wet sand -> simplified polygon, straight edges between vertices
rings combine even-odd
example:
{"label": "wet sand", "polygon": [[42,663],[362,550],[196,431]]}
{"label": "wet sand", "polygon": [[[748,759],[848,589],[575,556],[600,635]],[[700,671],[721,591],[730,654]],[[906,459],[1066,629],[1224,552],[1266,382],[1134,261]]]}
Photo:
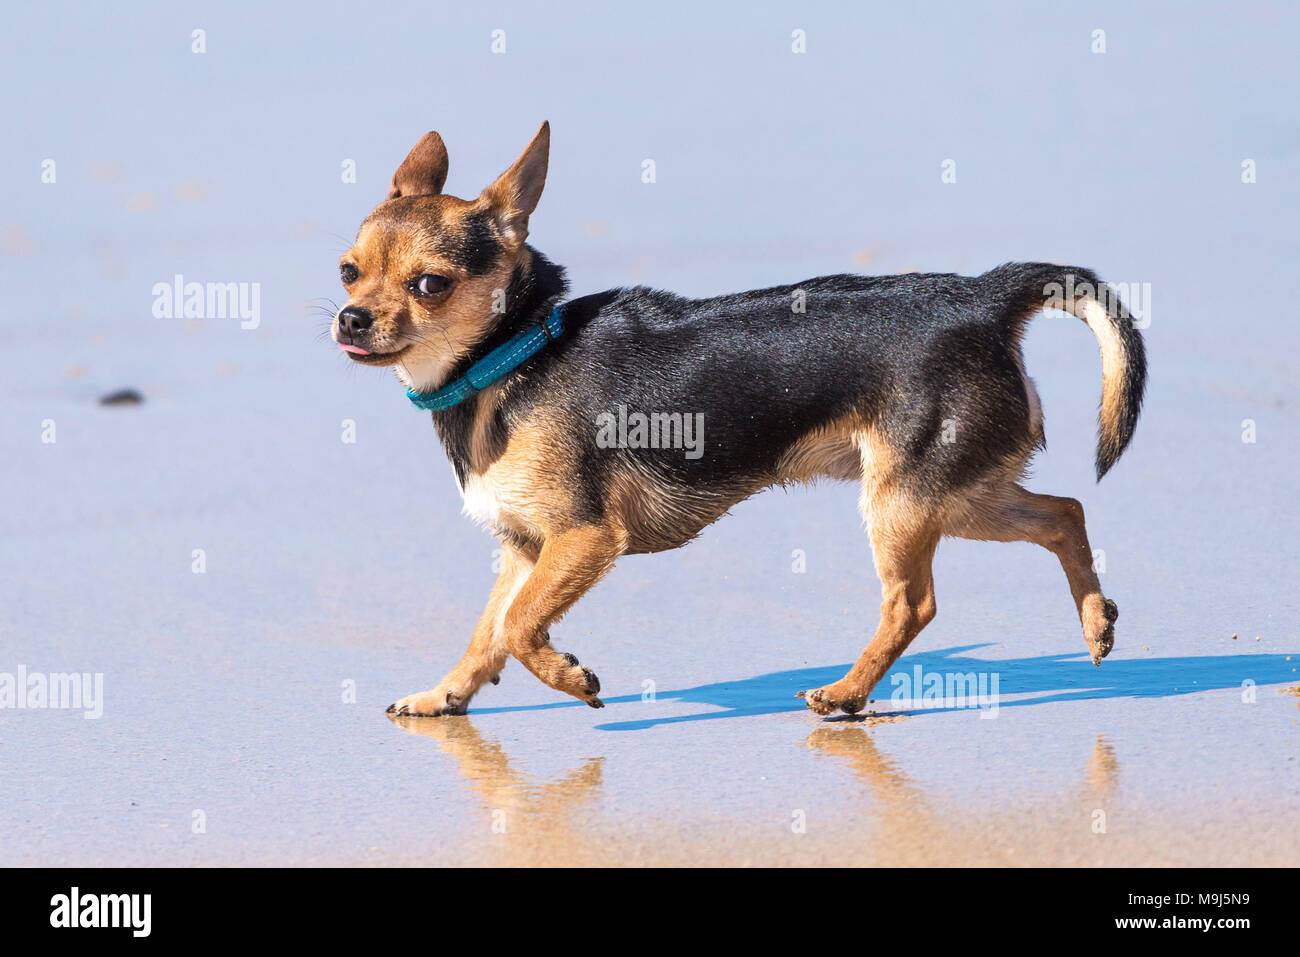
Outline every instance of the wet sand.
{"label": "wet sand", "polygon": [[[1072,785],[1057,796],[1029,798],[1016,807],[1013,794],[978,809],[950,795],[931,795],[880,749],[874,720],[846,720],[811,731],[803,746],[851,771],[861,788],[857,799],[810,827],[795,809],[784,823],[774,818],[758,828],[752,819],[666,822],[658,826],[623,826],[617,821],[593,817],[592,806],[601,800],[604,761],[596,757],[555,780],[532,782],[515,770],[499,745],[484,738],[469,720],[439,723],[406,719],[406,730],[432,738],[478,796],[487,830],[433,854],[433,861],[489,866],[686,866],[707,863],[722,866],[1255,866],[1294,866],[1300,859],[1300,841],[1294,828],[1277,828],[1270,812],[1208,800],[1198,811],[1155,810],[1121,794],[1122,768],[1113,745],[1100,735]],[[404,863],[426,863],[419,854],[398,857]]]}

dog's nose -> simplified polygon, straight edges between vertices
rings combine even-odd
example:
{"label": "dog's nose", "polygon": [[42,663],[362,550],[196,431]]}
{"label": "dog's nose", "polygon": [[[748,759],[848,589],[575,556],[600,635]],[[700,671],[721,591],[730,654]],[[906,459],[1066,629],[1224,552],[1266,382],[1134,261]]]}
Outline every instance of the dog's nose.
{"label": "dog's nose", "polygon": [[373,321],[373,317],[369,311],[360,307],[348,306],[339,312],[338,319],[340,331],[349,336],[356,336],[369,330]]}

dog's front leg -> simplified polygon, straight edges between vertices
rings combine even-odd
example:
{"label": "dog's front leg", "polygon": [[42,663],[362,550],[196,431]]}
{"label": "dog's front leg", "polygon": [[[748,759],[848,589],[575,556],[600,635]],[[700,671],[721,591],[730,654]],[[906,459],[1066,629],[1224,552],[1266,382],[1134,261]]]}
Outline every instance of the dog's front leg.
{"label": "dog's front leg", "polygon": [[604,707],[599,697],[600,683],[592,669],[581,666],[575,655],[557,652],[550,646],[548,628],[610,569],[623,550],[625,537],[610,528],[588,526],[547,537],[531,573],[511,602],[505,615],[504,630],[508,651],[542,681],[597,708]]}
{"label": "dog's front leg", "polygon": [[496,682],[509,654],[504,634],[504,622],[506,611],[533,569],[536,555],[503,541],[499,575],[464,657],[435,688],[403,698],[388,707],[388,714],[430,716],[464,713],[471,698],[486,681]]}

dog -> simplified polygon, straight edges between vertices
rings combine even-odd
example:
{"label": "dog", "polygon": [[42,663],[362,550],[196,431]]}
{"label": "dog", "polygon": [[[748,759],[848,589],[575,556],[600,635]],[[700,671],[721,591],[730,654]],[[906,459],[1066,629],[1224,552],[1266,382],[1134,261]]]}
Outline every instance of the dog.
{"label": "dog", "polygon": [[[460,715],[512,655],[546,685],[601,708],[596,672],[551,646],[549,628],[625,554],[677,549],[746,498],[770,486],[830,479],[857,482],[883,596],[879,628],[843,679],[799,695],[819,715],[860,712],[874,687],[936,612],[931,560],[942,537],[1033,542],[1054,553],[1065,572],[1094,665],[1112,650],[1117,606],[1102,595],[1079,501],[1030,492],[1021,486],[1029,458],[1045,444],[1041,403],[1023,362],[1020,341],[1030,317],[1049,307],[1083,319],[1099,341],[1103,372],[1095,471],[1099,481],[1130,443],[1143,398],[1147,365],[1141,335],[1121,301],[1088,270],[1043,263],[1005,264],[974,278],[952,274],[830,275],[795,284],[695,300],[644,287],[615,289],[566,301],[566,272],[525,241],[547,176],[550,130],[545,122],[517,161],[472,201],[445,195],[448,153],[436,131],[422,137],[393,175],[388,196],[366,218],[339,268],[349,300],[332,321],[333,339],[353,363],[393,367],[414,406],[428,410],[456,475],[466,511],[501,540],[500,572],[464,657],[435,688],[396,700],[390,715]],[[696,455],[673,440],[681,417],[708,428]]]}

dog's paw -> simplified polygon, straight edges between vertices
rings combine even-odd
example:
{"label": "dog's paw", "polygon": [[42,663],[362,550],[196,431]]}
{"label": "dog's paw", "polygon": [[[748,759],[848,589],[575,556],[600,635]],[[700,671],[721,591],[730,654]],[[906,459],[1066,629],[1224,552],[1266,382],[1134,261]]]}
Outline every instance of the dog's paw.
{"label": "dog's paw", "polygon": [[604,708],[604,703],[597,696],[602,688],[598,677],[592,669],[579,665],[577,658],[571,654],[566,655],[566,659],[571,659],[571,665],[577,672],[575,679],[579,690],[574,694],[593,708]]}
{"label": "dog's paw", "polygon": [[582,671],[584,680],[584,692],[583,699],[591,708],[604,708],[604,702],[597,696],[600,690],[600,682],[597,676],[591,669],[583,667]]}
{"label": "dog's paw", "polygon": [[810,691],[797,692],[796,697],[804,699],[808,707],[817,714],[827,716],[839,710],[847,714],[857,714],[868,704],[865,695],[857,695],[847,694],[832,685]]}
{"label": "dog's paw", "polygon": [[389,706],[385,713],[396,716],[429,717],[448,715],[461,715],[466,713],[468,705],[468,698],[460,693],[440,687],[431,690],[407,696]]}
{"label": "dog's paw", "polygon": [[1102,658],[1106,657],[1114,647],[1114,624],[1118,617],[1118,609],[1116,603],[1109,599],[1103,599],[1102,606],[1102,615],[1104,624],[1099,634],[1093,639],[1089,641],[1092,662],[1095,666],[1099,666]]}
{"label": "dog's paw", "polygon": [[593,708],[603,708],[604,704],[597,696],[601,689],[599,678],[592,669],[580,665],[579,659],[571,653],[562,653],[561,657],[566,669],[560,680],[560,688],[583,701]]}

